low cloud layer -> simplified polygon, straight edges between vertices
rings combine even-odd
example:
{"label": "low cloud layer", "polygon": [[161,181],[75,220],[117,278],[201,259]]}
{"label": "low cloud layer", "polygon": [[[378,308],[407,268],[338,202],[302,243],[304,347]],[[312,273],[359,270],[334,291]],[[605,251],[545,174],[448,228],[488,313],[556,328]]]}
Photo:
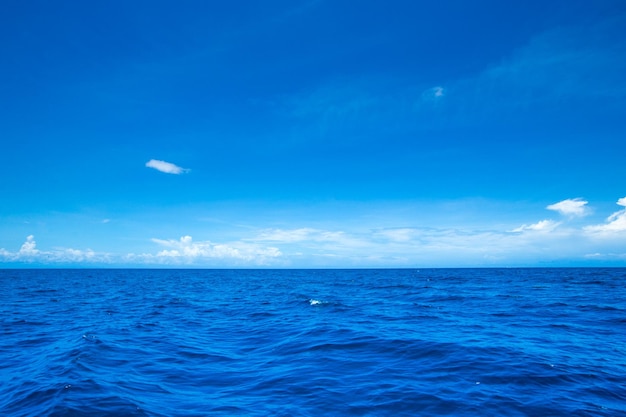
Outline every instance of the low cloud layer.
{"label": "low cloud layer", "polygon": [[37,248],[37,244],[33,235],[29,235],[18,251],[14,252],[9,251],[0,247],[0,262],[9,262],[41,264],[51,263],[55,264],[64,263],[79,263],[88,262],[109,263],[109,254],[99,254],[90,249],[82,250],[70,248],[60,248],[49,250],[41,250]]}
{"label": "low cloud layer", "polygon": [[208,241],[193,241],[193,237],[186,235],[177,240],[172,239],[168,240],[153,238],[152,242],[164,248],[155,254],[147,253],[138,255],[132,254],[127,255],[126,259],[130,261],[138,261],[144,263],[169,264],[193,264],[202,263],[233,264],[237,265],[246,264],[262,266],[271,264],[283,254],[275,247],[270,247],[243,242],[223,243],[215,243]]}
{"label": "low cloud layer", "polygon": [[97,264],[150,266],[148,265],[203,267],[390,267],[501,266],[603,262],[622,262],[626,256],[626,197],[616,200],[620,208],[605,218],[581,224],[582,210],[586,212],[588,202],[581,199],[568,199],[549,205],[548,210],[557,212],[566,217],[557,219],[548,218],[515,226],[491,225],[460,227],[417,226],[340,228],[295,227],[291,228],[246,228],[241,235],[229,241],[194,240],[189,234],[176,239],[160,238],[145,239],[147,250],[137,253],[106,254],[93,251],[69,248],[40,249],[33,235],[28,236],[17,250],[0,249],[0,262],[19,264],[57,264],[66,263],[92,265]]}

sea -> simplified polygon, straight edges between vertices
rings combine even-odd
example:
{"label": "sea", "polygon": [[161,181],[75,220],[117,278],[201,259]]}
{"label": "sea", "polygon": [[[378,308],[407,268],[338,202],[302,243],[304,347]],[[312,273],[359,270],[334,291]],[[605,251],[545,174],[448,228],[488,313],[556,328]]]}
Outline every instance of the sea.
{"label": "sea", "polygon": [[482,269],[443,269],[263,270],[29,269],[0,270],[0,417],[79,416],[460,416],[626,416],[626,268],[486,268]]}

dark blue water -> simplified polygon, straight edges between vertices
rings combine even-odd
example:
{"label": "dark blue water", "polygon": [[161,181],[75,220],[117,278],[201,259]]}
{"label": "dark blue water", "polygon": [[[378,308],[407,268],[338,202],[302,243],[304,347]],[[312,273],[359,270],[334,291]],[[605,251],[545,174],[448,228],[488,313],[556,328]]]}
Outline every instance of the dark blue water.
{"label": "dark blue water", "polygon": [[626,269],[432,269],[416,270],[0,270],[0,416],[347,416],[626,416]]}

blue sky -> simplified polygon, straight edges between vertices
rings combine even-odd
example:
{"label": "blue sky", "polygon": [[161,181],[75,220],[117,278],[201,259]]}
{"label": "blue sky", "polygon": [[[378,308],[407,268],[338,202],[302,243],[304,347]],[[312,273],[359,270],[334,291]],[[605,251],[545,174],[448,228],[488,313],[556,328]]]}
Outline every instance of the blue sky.
{"label": "blue sky", "polygon": [[65,266],[90,267],[408,267],[626,265],[626,4],[622,1],[385,1],[158,1],[9,1],[0,17],[0,267]]}

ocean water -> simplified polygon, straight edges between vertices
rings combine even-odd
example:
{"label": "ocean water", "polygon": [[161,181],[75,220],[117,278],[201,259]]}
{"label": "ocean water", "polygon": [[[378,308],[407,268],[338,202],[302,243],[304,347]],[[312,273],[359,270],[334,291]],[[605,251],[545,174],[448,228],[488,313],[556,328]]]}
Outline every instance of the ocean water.
{"label": "ocean water", "polygon": [[575,269],[280,270],[0,270],[0,416],[451,416],[626,416],[626,269]]}

